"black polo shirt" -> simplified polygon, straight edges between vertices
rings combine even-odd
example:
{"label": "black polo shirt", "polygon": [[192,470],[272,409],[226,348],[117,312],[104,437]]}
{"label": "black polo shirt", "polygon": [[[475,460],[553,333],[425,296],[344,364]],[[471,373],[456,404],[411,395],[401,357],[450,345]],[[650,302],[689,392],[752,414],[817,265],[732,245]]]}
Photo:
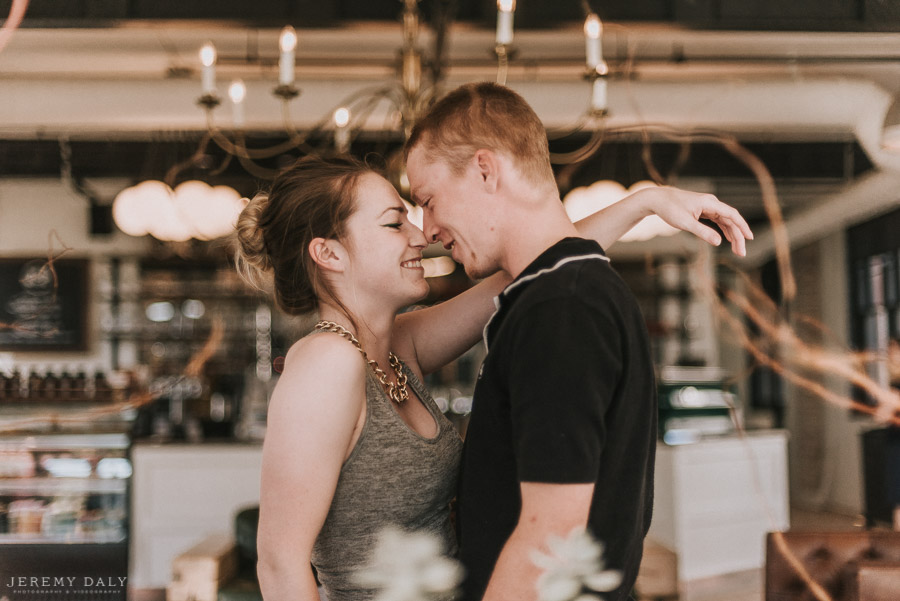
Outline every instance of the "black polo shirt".
{"label": "black polo shirt", "polygon": [[635,580],[652,511],[657,412],[655,379],[645,324],[636,301],[596,242],[568,237],[542,253],[497,297],[498,310],[485,328],[486,355],[475,388],[473,409],[466,435],[459,491],[458,523],[461,560],[468,574],[464,587],[466,601],[476,601],[482,597],[499,554],[516,525],[521,506],[520,482],[569,483],[595,483],[589,519],[590,531],[605,544],[607,566],[624,571],[622,586],[604,597],[608,601],[626,600]]}

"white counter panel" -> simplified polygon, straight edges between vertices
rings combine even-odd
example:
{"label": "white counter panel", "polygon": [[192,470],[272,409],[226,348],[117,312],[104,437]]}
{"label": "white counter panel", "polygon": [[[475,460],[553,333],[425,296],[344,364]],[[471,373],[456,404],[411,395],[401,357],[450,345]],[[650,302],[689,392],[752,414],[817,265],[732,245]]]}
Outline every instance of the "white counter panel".
{"label": "white counter panel", "polygon": [[736,436],[712,439],[685,446],[658,445],[656,457],[654,517],[648,537],[677,552],[679,579],[683,581],[762,567],[765,559],[764,548],[766,533],[773,530],[783,530],[789,527],[786,433],[782,431],[751,432],[743,439]]}
{"label": "white counter panel", "polygon": [[137,443],[132,448],[133,476],[129,586],[138,589],[165,587],[171,578],[171,560],[209,534],[233,532],[235,514],[242,508],[258,504],[262,447],[258,445],[230,444],[178,444],[154,445]]}

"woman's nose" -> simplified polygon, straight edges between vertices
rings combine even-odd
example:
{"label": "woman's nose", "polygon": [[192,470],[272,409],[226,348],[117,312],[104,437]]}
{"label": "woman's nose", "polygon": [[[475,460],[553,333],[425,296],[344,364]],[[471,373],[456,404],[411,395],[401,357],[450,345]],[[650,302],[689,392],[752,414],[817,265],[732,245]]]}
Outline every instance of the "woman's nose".
{"label": "woman's nose", "polygon": [[427,247],[429,243],[427,239],[422,230],[414,226],[411,228],[413,231],[410,236],[410,246],[421,249]]}

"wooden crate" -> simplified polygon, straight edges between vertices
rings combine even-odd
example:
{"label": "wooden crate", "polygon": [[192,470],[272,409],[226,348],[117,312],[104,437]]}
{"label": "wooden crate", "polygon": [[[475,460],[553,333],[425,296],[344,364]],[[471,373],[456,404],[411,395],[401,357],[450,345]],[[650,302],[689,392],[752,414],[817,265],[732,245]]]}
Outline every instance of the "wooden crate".
{"label": "wooden crate", "polygon": [[238,559],[236,546],[230,534],[216,534],[207,537],[191,548],[176,557],[172,563],[172,578],[167,588],[166,601],[216,601],[218,589],[233,578],[237,571]]}
{"label": "wooden crate", "polygon": [[635,587],[639,600],[661,600],[678,599],[678,575],[677,556],[673,551],[649,539],[645,539],[642,559]]}

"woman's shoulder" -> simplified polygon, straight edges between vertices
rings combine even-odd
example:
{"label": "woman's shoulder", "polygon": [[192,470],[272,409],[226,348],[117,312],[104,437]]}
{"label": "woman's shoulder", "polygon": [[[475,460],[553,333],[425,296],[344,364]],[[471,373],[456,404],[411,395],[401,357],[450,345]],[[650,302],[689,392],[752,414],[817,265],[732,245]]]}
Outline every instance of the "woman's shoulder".
{"label": "woman's shoulder", "polygon": [[352,344],[334,335],[316,334],[302,338],[293,344],[286,355],[284,367],[274,390],[270,404],[270,413],[282,412],[287,415],[306,411],[305,407],[312,406],[317,411],[322,411],[322,402],[326,400],[325,406],[340,412],[353,409],[363,402],[366,376],[364,363],[359,353]]}
{"label": "woman's shoulder", "polygon": [[276,397],[279,392],[294,397],[301,393],[305,397],[323,395],[342,397],[355,396],[353,392],[365,385],[365,364],[360,354],[352,344],[338,336],[326,333],[317,333],[305,337],[295,342],[287,352],[283,370],[276,387]]}
{"label": "woman's shoulder", "polygon": [[[338,367],[344,370],[352,370],[356,367],[361,374],[365,371],[365,365],[360,353],[349,341],[337,335],[326,332],[314,332],[298,340],[290,347],[285,358],[285,374],[291,366],[300,365],[320,369]],[[325,371],[323,375],[329,373]]]}

